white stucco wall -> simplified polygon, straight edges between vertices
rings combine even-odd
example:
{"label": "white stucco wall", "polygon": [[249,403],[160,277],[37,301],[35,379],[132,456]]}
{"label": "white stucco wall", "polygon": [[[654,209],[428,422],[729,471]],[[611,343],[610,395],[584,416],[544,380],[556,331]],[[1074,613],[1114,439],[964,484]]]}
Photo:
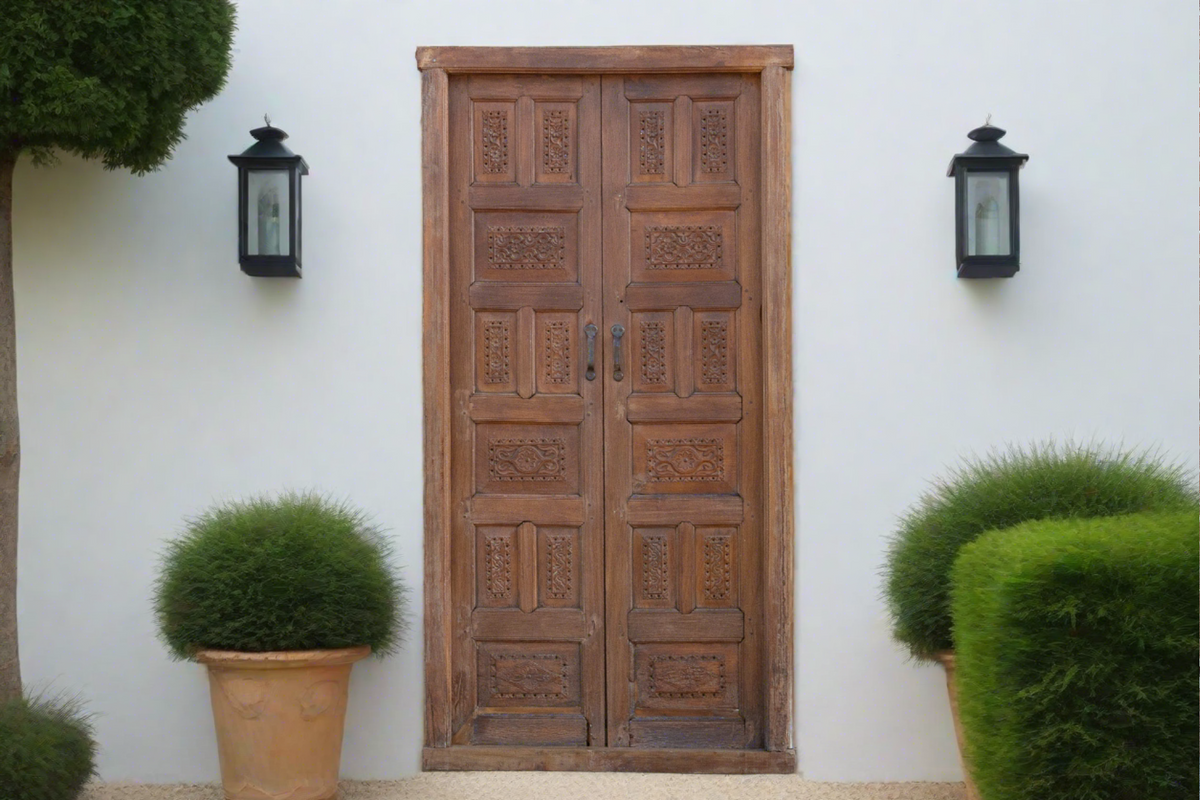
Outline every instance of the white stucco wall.
{"label": "white stucco wall", "polygon": [[[797,434],[797,734],[802,770],[816,780],[953,779],[959,774],[941,674],[910,665],[890,641],[877,578],[886,537],[898,512],[957,454],[1008,440],[1070,435],[1158,444],[1194,463],[1197,415],[1196,10],[1194,2],[1021,0],[884,2],[708,2],[657,0],[408,3],[385,0],[245,0],[240,9],[235,63],[225,93],[192,115],[187,140],[162,172],[140,179],[72,159],[46,171],[21,163],[16,176],[15,237],[23,454],[20,616],[23,664],[28,681],[80,690],[98,713],[102,777],[149,781],[214,780],[217,764],[202,668],[170,662],[156,638],[148,600],[158,549],[183,518],[215,500],[284,487],[319,487],[351,497],[392,531],[399,564],[419,599],[421,578],[419,77],[412,54],[418,44],[794,43],[794,231]],[[971,283],[953,277],[953,189],[943,170],[989,111],[1031,161],[1022,176],[1023,270],[1012,280]],[[305,188],[305,279],[254,281],[237,271],[233,168],[224,157],[242,150],[266,110],[313,168]],[[395,778],[419,769],[422,663],[417,626],[403,654],[357,667],[343,765],[349,778]]]}

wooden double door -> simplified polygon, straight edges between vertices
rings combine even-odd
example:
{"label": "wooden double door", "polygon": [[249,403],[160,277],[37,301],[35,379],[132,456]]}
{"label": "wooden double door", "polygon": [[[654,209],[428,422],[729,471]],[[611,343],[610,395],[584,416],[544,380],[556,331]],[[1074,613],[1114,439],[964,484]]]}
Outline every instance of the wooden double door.
{"label": "wooden double door", "polygon": [[451,744],[649,748],[761,749],[765,683],[762,666],[764,559],[762,539],[762,380],[759,251],[759,74],[449,76],[450,442]]}

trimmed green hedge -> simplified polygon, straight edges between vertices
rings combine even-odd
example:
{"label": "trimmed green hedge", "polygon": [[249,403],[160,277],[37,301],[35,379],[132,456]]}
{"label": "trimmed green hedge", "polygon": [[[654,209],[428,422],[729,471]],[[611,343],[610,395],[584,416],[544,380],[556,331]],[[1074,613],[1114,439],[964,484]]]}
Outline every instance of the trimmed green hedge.
{"label": "trimmed green hedge", "polygon": [[184,536],[168,545],[156,587],[156,610],[161,634],[175,658],[190,658],[197,648],[254,652],[325,649],[369,645],[378,656],[393,651],[402,632],[405,592],[388,563],[390,552],[387,543],[360,511],[318,495],[288,493],[276,499],[260,498],[220,505],[190,522]]}
{"label": "trimmed green hedge", "polygon": [[1200,658],[1199,508],[1183,512],[1086,520],[1046,520],[990,533],[964,548],[953,570],[953,607],[959,702],[974,777],[984,800],[1192,800],[1200,791],[1198,730]]}
{"label": "trimmed green hedge", "polygon": [[53,697],[23,697],[0,703],[0,800],[74,800],[94,773],[95,744],[90,718],[78,700],[63,696]]}
{"label": "trimmed green hedge", "polygon": [[940,651],[953,649],[949,594],[950,572],[961,547],[987,531],[1009,527],[1025,521],[1049,518],[1101,517],[1147,511],[1166,511],[1190,508],[1198,501],[1191,473],[1151,452],[1126,452],[1094,446],[1052,443],[1007,449],[982,458],[965,460],[946,477],[937,481],[902,518],[890,546],[884,573],[886,598],[893,620],[893,635],[918,658],[928,659]]}

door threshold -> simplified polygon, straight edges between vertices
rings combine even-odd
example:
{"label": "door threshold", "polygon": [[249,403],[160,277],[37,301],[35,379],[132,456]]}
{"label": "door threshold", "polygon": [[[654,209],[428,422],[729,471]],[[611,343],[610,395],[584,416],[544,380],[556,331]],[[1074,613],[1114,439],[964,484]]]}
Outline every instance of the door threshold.
{"label": "door threshold", "polygon": [[637,772],[714,774],[792,774],[796,772],[796,751],[607,748],[504,746],[451,746],[447,747],[425,747],[422,752],[422,770],[427,771],[481,770],[486,771],[558,771]]}

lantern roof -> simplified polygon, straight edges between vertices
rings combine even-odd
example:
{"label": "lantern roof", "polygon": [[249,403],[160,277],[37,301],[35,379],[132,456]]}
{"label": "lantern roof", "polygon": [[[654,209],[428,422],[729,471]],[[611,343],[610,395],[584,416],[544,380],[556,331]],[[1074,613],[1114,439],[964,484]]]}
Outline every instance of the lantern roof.
{"label": "lantern roof", "polygon": [[257,141],[238,156],[229,155],[229,160],[236,164],[253,160],[285,160],[300,164],[302,174],[307,174],[308,170],[307,165],[302,157],[297,155],[283,144],[283,140],[288,139],[288,135],[285,131],[270,124],[270,118],[264,115],[265,125],[250,131],[251,136]]}
{"label": "lantern roof", "polygon": [[984,160],[1001,160],[1015,163],[1018,168],[1023,167],[1029,156],[1014,151],[998,141],[1007,133],[1004,129],[991,125],[989,121],[969,132],[968,136],[974,143],[964,151],[954,156],[948,169],[947,176],[954,176],[956,165],[961,161]]}

